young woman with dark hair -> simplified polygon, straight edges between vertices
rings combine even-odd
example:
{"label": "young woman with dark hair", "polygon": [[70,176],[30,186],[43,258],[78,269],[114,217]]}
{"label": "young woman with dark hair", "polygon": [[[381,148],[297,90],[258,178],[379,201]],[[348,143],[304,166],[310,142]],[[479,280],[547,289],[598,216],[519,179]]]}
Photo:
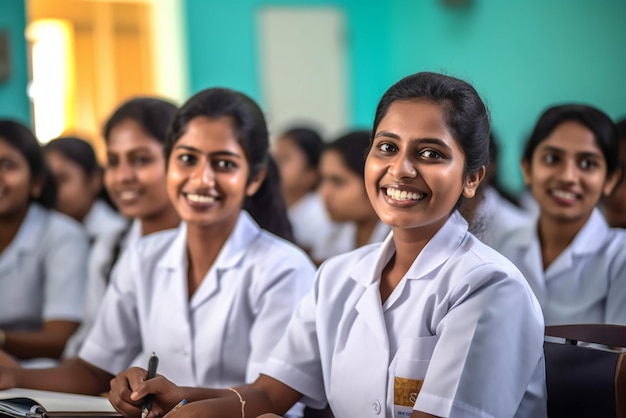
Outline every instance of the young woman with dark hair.
{"label": "young woman with dark hair", "polygon": [[54,205],[56,192],[53,180],[46,166],[40,145],[30,130],[20,123],[9,120],[0,120],[0,348],[21,363],[41,358],[55,359],[60,357],[67,340],[77,329],[82,317],[82,308],[87,272],[88,241],[79,223],[68,217],[51,210]]}
{"label": "young woman with dark hair", "polygon": [[[378,106],[372,134],[373,141],[365,165],[365,182],[368,196],[380,219],[393,229],[384,243],[369,245],[328,260],[318,270],[314,286],[298,306],[284,336],[274,350],[261,375],[253,384],[229,389],[180,388],[162,377],[136,382],[132,399],[138,401],[149,392],[155,394],[155,416],[171,409],[183,397],[190,403],[168,414],[167,418],[196,417],[240,418],[268,413],[282,414],[298,400],[317,408],[328,402],[336,417],[361,417],[377,415],[392,417],[463,417],[474,416],[546,418],[546,400],[543,349],[544,326],[540,308],[522,274],[511,262],[467,232],[468,225],[456,209],[462,199],[472,198],[485,173],[488,156],[489,119],[486,108],[474,88],[459,79],[432,73],[419,73],[400,80],[385,93]],[[137,410],[118,408],[129,416]]]}

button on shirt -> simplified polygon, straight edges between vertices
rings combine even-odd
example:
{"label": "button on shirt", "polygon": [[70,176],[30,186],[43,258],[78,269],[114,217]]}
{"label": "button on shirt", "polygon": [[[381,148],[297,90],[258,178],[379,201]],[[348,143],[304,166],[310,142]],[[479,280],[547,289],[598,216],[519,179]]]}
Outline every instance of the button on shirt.
{"label": "button on shirt", "polygon": [[151,234],[124,252],[116,267],[97,319],[79,354],[82,359],[114,375],[131,366],[146,367],[151,352],[159,355],[159,372],[178,385],[214,387],[229,387],[253,381],[284,331],[296,304],[311,286],[315,268],[306,254],[294,245],[262,230],[246,212],[242,212],[235,228],[227,240],[213,265],[192,297],[187,297],[186,224],[182,224],[178,229]]}
{"label": "button on shirt", "polygon": [[[312,290],[298,307],[283,338],[262,372],[283,382],[304,395],[303,401],[313,407],[322,407],[327,400],[337,417],[407,417],[413,409],[443,417],[513,417],[540,418],[546,416],[546,395],[543,350],[544,325],[539,305],[521,274],[509,261],[467,232],[467,222],[456,212],[428,243],[387,300],[382,305],[379,290],[381,273],[395,252],[392,234],[381,244],[373,244],[329,260],[320,267]],[[394,400],[396,379],[422,384],[413,406],[397,405]]]}

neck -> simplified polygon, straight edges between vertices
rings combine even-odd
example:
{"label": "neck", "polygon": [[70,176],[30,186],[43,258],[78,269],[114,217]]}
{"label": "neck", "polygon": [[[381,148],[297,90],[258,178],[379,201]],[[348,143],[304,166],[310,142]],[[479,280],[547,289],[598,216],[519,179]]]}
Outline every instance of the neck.
{"label": "neck", "polygon": [[374,216],[371,216],[362,220],[356,221],[357,230],[356,237],[356,247],[360,247],[369,243],[375,229],[378,224],[379,220],[374,212]]}
{"label": "neck", "polygon": [[287,207],[290,207],[295,204],[305,196],[308,194],[308,190],[300,190],[296,191],[286,192],[284,194],[285,203]]}
{"label": "neck", "polygon": [[18,232],[28,212],[29,204],[18,210],[8,214],[0,216],[0,254],[11,244]]}
{"label": "neck", "polygon": [[590,218],[591,214],[586,217],[572,221],[573,220],[562,221],[556,218],[543,214],[539,218],[537,226],[542,256],[543,268],[547,269],[552,262],[569,246],[574,239],[576,235]]}
{"label": "neck", "polygon": [[187,224],[187,241],[186,241],[188,261],[188,294],[190,298],[193,295],[214,263],[229,236],[230,236],[235,227],[238,217],[231,222],[223,223],[214,226],[206,227],[191,224]]}
{"label": "neck", "polygon": [[155,232],[175,228],[180,224],[180,218],[178,214],[171,205],[168,205],[166,209],[152,216],[141,219],[141,225],[142,235],[145,236]]}

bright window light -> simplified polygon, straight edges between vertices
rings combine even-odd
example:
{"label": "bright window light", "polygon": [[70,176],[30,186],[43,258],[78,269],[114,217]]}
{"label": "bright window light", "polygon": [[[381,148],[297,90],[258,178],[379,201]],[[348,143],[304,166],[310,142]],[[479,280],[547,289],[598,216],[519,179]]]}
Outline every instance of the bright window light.
{"label": "bright window light", "polygon": [[71,25],[67,21],[46,19],[36,21],[28,25],[26,35],[32,46],[31,52],[32,80],[29,87],[29,94],[33,103],[34,123],[35,132],[39,140],[43,143],[61,135],[72,122],[74,118],[73,100],[74,96],[73,34]]}

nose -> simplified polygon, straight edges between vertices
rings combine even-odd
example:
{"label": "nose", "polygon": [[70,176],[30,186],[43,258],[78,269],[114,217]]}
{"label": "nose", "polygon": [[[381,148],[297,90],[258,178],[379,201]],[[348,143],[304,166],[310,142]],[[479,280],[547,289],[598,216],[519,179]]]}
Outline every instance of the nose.
{"label": "nose", "polygon": [[412,178],[416,177],[417,171],[413,163],[409,157],[403,152],[399,152],[391,163],[389,168],[389,172],[393,177],[397,179],[404,178]]}
{"label": "nose", "polygon": [[562,166],[559,175],[560,180],[564,182],[571,183],[576,181],[578,174],[578,167],[576,161],[572,160],[566,160]]}
{"label": "nose", "polygon": [[205,186],[212,187],[215,185],[215,173],[210,163],[206,162],[208,163],[203,164],[199,164],[193,171],[190,177],[190,179],[200,184]]}
{"label": "nose", "polygon": [[124,161],[120,161],[116,167],[112,168],[107,168],[111,173],[114,180],[120,183],[127,183],[135,180],[136,176],[135,170],[133,168],[129,163]]}

